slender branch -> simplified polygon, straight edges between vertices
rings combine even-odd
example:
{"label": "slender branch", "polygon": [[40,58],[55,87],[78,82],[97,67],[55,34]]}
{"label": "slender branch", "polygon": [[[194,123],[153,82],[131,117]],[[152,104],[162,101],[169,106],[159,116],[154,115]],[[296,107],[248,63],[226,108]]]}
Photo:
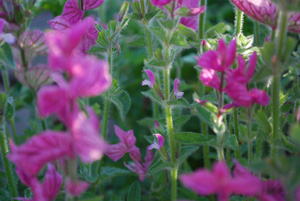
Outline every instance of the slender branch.
{"label": "slender branch", "polygon": [[242,32],[243,26],[243,12],[237,8],[236,11],[236,19],[235,24],[236,32],[236,36],[237,36]]}

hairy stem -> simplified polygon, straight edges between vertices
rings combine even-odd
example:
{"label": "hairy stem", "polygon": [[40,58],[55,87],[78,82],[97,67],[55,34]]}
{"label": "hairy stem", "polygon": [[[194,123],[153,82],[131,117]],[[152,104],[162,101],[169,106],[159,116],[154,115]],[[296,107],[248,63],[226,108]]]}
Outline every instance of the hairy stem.
{"label": "hairy stem", "polygon": [[243,12],[237,8],[236,11],[236,19],[235,24],[236,32],[236,36],[240,34],[242,32],[243,26]]}
{"label": "hairy stem", "polygon": [[254,24],[255,31],[256,45],[259,46],[260,46],[260,36],[259,29],[259,25],[257,21],[255,21]]}
{"label": "hairy stem", "polygon": [[12,197],[14,198],[18,197],[17,189],[13,176],[12,167],[11,169],[11,164],[7,158],[6,155],[7,155],[9,151],[8,140],[7,138],[5,120],[3,115],[1,115],[0,124],[0,140],[1,150],[4,166],[7,177],[8,182]]}
{"label": "hairy stem", "polygon": [[234,132],[237,139],[239,149],[238,147],[238,150],[235,151],[235,155],[238,160],[241,158],[241,154],[239,140],[239,130],[238,115],[238,110],[237,108],[234,112]]}

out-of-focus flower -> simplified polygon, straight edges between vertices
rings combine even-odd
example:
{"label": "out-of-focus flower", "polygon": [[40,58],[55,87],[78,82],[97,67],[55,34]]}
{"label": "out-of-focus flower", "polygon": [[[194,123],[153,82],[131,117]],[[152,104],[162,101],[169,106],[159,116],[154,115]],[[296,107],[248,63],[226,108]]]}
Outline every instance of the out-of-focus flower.
{"label": "out-of-focus flower", "polygon": [[48,167],[46,172],[44,181],[40,184],[37,178],[29,175],[19,167],[16,167],[16,173],[17,173],[19,177],[21,182],[25,185],[30,187],[33,193],[33,197],[31,199],[25,198],[16,198],[17,200],[30,201],[50,201],[54,200],[59,190],[62,183],[62,176],[58,173],[56,171],[54,166],[50,163],[49,162]]}
{"label": "out-of-focus flower", "polygon": [[171,2],[173,0],[151,0],[152,4],[156,6],[163,6]]}
{"label": "out-of-focus flower", "polygon": [[180,92],[178,89],[180,83],[179,79],[176,78],[174,81],[174,95],[178,98],[182,98],[184,94],[184,92]]}
{"label": "out-of-focus flower", "polygon": [[164,139],[162,135],[160,134],[154,134],[155,138],[156,136],[157,141],[153,141],[155,142],[149,146],[148,149],[152,149],[150,150],[155,149],[160,150],[162,146],[163,148],[164,144]]}
{"label": "out-of-focus flower", "polygon": [[66,188],[67,192],[73,196],[79,196],[81,194],[88,188],[89,184],[87,182],[81,181],[72,181],[69,177],[66,181]]}
{"label": "out-of-focus flower", "polygon": [[203,68],[201,71],[200,78],[204,85],[211,87],[220,91],[222,87],[221,82],[219,76],[218,76],[216,71],[212,69]]}
{"label": "out-of-focus flower", "polygon": [[11,44],[15,43],[16,39],[15,38],[12,34],[8,33],[3,33],[3,29],[6,23],[7,23],[4,19],[0,18],[0,42],[3,41],[8,43]]}
{"label": "out-of-focus flower", "polygon": [[146,85],[150,87],[151,88],[153,88],[155,83],[155,77],[154,73],[150,70],[146,69],[147,70],[144,70],[147,74],[149,78],[149,80],[145,80],[142,82],[142,86],[145,86]]}
{"label": "out-of-focus flower", "polygon": [[204,195],[217,194],[219,201],[228,201],[231,194],[251,196],[255,194],[260,191],[261,185],[260,180],[253,176],[240,177],[236,176],[232,178],[229,170],[224,162],[216,162],[211,172],[204,169],[198,170],[191,174],[182,174],[180,177],[181,182],[188,188],[189,188],[196,192],[200,195]]}

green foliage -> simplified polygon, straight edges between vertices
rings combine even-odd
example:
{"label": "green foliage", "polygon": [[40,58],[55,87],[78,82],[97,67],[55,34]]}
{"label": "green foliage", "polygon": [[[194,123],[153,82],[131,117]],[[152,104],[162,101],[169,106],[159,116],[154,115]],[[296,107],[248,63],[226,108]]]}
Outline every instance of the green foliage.
{"label": "green foliage", "polygon": [[137,181],[133,183],[130,188],[128,193],[127,200],[128,201],[140,201],[141,199],[141,187],[139,182]]}

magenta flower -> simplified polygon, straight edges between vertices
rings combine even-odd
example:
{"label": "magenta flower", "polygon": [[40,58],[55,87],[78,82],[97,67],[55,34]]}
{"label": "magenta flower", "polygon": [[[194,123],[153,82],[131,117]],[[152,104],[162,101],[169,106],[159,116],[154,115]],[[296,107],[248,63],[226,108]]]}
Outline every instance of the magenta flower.
{"label": "magenta flower", "polygon": [[64,32],[49,32],[46,37],[46,42],[49,48],[49,55],[48,59],[49,67],[55,70],[59,70],[61,69],[65,71],[70,71],[70,67],[74,54],[80,54],[80,45],[82,40],[87,34],[92,27],[94,27],[94,20],[91,18],[86,18],[75,25],[70,29],[68,29]]}
{"label": "magenta flower", "polygon": [[160,134],[154,134],[155,138],[156,136],[157,141],[153,141],[155,142],[149,146],[148,149],[150,150],[155,149],[160,150],[162,146],[163,148],[164,144],[164,139],[162,135]]}
{"label": "magenta flower", "polygon": [[117,126],[115,124],[115,132],[120,141],[118,144],[112,145],[108,145],[107,152],[106,150],[106,155],[114,161],[116,162],[117,161],[121,158],[135,146],[136,140],[135,136],[134,135],[133,130],[130,130],[126,132],[121,129]]}
{"label": "magenta flower", "polygon": [[154,120],[154,124],[156,129],[159,129],[160,127],[160,125],[158,121],[156,120]]}
{"label": "magenta flower", "polygon": [[184,92],[180,92],[178,89],[180,83],[179,79],[176,78],[174,81],[174,95],[178,98],[182,98],[184,94]]}
{"label": "magenta flower", "polygon": [[[252,196],[256,198],[261,201],[284,201],[285,199],[285,191],[280,181],[276,180],[266,180],[268,181],[263,181],[259,184],[260,188],[260,190]],[[235,160],[235,166],[233,174],[235,178],[245,178],[243,179],[249,178],[249,180],[252,180],[256,178],[258,180],[254,175],[245,168],[242,166]]]}
{"label": "magenta flower", "polygon": [[173,0],[151,0],[152,4],[155,6],[163,6],[171,2]]}
{"label": "magenta flower", "polygon": [[65,133],[61,132],[50,131],[46,131],[42,133],[32,137],[24,144],[18,147],[12,141],[10,142],[11,146],[11,153],[7,155],[8,159],[14,163],[21,169],[29,175],[34,176],[39,172],[44,165],[51,161],[63,159],[69,157],[74,158],[72,147],[72,140],[71,136]]}
{"label": "magenta flower", "polygon": [[135,161],[134,162],[128,165],[125,162],[124,164],[129,170],[136,173],[139,177],[140,181],[144,181],[145,177],[149,167],[151,164],[154,158],[154,153],[150,150],[147,147],[146,151],[146,155],[144,159],[144,161],[146,162],[142,163],[139,150],[133,149],[130,154],[131,158]]}
{"label": "magenta flower", "polygon": [[62,183],[62,176],[58,173],[56,172],[55,167],[51,164],[49,162],[45,178],[42,184],[40,184],[37,178],[29,175],[20,168],[16,167],[16,172],[18,175],[22,183],[30,187],[33,194],[33,195],[32,199],[22,198],[16,198],[17,200],[30,201],[50,201],[54,200],[59,190]]}
{"label": "magenta flower", "polygon": [[83,18],[84,14],[86,10],[93,9],[100,6],[103,2],[105,0],[88,0],[80,1],[84,3],[81,6],[82,9],[80,10],[78,2],[78,0],[68,0],[65,4],[63,12],[61,16],[71,24],[73,25]]}
{"label": "magenta flower", "polygon": [[73,196],[79,196],[81,194],[88,188],[89,184],[87,182],[81,181],[72,181],[69,177],[66,181],[66,188],[67,192]]}
{"label": "magenta flower", "polygon": [[230,174],[229,170],[224,162],[217,162],[214,166],[212,172],[202,169],[198,170],[191,174],[182,174],[180,177],[181,182],[188,188],[189,188],[196,192],[200,195],[204,195],[217,194],[219,201],[228,201],[231,194],[251,196],[256,194],[261,189],[260,181],[255,177],[249,177],[251,176],[243,177],[236,177],[232,178]]}
{"label": "magenta flower", "polygon": [[146,85],[150,87],[151,88],[153,88],[155,83],[155,77],[154,73],[150,70],[146,69],[147,70],[144,70],[147,74],[149,78],[149,80],[145,80],[142,82],[142,86],[145,86]]}
{"label": "magenta flower", "polygon": [[204,68],[201,70],[200,79],[204,85],[211,87],[220,91],[222,90],[222,86],[221,81],[215,70],[211,69]]}
{"label": "magenta flower", "polygon": [[198,65],[203,68],[210,69],[224,73],[230,66],[234,63],[236,55],[236,46],[237,48],[236,40],[231,41],[227,47],[225,43],[222,39],[219,39],[219,45],[217,50],[216,51],[212,50],[210,50],[201,55],[202,56],[198,58]]}
{"label": "magenta flower", "polygon": [[12,34],[8,33],[3,33],[3,29],[5,24],[7,23],[4,19],[0,18],[0,42],[3,41],[8,43],[11,44],[15,43],[16,39],[15,38]]}

